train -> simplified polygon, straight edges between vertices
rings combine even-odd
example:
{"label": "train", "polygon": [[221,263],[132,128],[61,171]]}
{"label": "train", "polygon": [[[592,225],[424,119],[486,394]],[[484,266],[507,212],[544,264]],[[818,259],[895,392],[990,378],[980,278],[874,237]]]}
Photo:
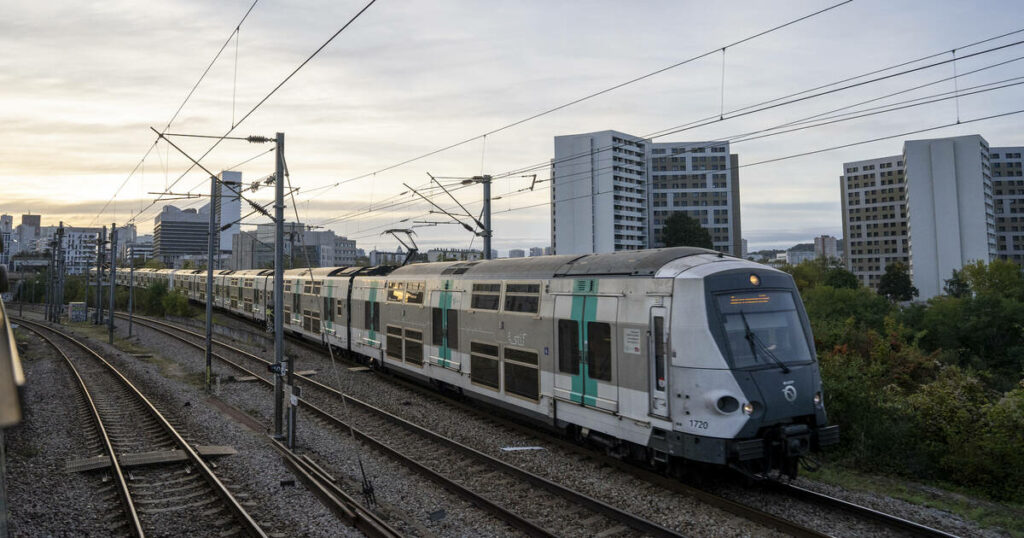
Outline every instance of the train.
{"label": "train", "polygon": [[[828,425],[820,374],[810,325],[792,276],[777,269],[702,248],[679,247],[607,253],[428,263],[393,266],[292,269],[284,271],[283,321],[286,332],[331,346],[369,364],[448,389],[559,430],[577,440],[605,448],[611,455],[642,461],[665,472],[680,473],[692,468],[727,466],[753,477],[797,474],[800,460],[839,440],[839,426]],[[273,269],[213,271],[213,306],[270,325],[273,315]],[[206,270],[135,269],[134,286],[147,286],[159,280],[198,303],[206,302]],[[128,285],[129,270],[117,271],[117,284]]]}

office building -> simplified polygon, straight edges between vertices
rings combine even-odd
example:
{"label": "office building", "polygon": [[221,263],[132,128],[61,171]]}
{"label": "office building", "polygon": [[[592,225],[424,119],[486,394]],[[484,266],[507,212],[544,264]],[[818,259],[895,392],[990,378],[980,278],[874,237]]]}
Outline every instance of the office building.
{"label": "office building", "polygon": [[[303,223],[284,223],[284,243],[283,247],[286,265],[290,267],[338,267],[355,265],[358,254],[355,241],[336,236],[334,232],[329,230],[309,230]],[[231,267],[236,270],[272,267],[276,232],[274,223],[257,225],[254,231],[239,231],[233,235],[233,248],[231,254]]]}
{"label": "office building", "polygon": [[710,232],[715,250],[739,256],[742,252],[740,230],[738,157],[729,153],[729,142],[682,142],[652,143],[639,137],[615,131],[589,133],[555,137],[555,156],[552,162],[552,247],[557,254],[608,252],[660,247],[664,245],[661,236],[665,221],[672,213],[682,212],[695,219]]}
{"label": "office building", "polygon": [[232,249],[232,241],[234,234],[240,233],[241,207],[242,173],[235,171],[223,171],[219,174],[220,184],[219,196],[216,201],[217,225],[220,229],[219,240],[219,248],[221,252],[229,253]]}
{"label": "office building", "polygon": [[822,235],[814,238],[814,249],[815,257],[819,258],[823,258],[827,260],[835,259],[839,258],[837,240],[834,236],[826,235]]}
{"label": "office building", "polygon": [[522,249],[510,249],[508,252],[508,257],[511,258],[520,258],[525,257],[525,251]]}
{"label": "office building", "polygon": [[167,266],[172,267],[187,255],[200,255],[208,253],[208,239],[210,205],[208,204],[198,210],[191,208],[183,210],[171,205],[164,206],[161,211],[154,219],[153,248],[153,256]]}
{"label": "office building", "polygon": [[532,257],[540,256],[544,255],[544,249],[541,247],[531,247],[529,250],[529,256]]}
{"label": "office building", "polygon": [[1022,263],[1024,236],[1024,179],[1019,179],[1022,148],[991,148],[979,134],[947,138],[905,141],[902,155],[845,164],[841,182],[847,267],[867,285],[875,288],[887,265],[897,261],[907,264],[921,301],[940,294],[953,271],[976,261],[988,262],[998,257]]}
{"label": "office building", "polygon": [[817,257],[815,251],[814,244],[808,243],[796,245],[785,252],[785,260],[787,264],[796,266],[803,262],[813,260]]}
{"label": "office building", "polygon": [[13,215],[0,215],[0,265],[8,266],[10,262],[10,258],[14,253],[14,236]]}

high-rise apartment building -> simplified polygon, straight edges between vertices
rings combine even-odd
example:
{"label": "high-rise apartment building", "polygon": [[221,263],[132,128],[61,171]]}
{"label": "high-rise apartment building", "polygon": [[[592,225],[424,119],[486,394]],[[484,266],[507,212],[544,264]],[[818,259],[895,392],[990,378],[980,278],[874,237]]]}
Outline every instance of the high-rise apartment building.
{"label": "high-rise apartment building", "polygon": [[232,236],[240,231],[242,176],[241,172],[233,171],[222,171],[219,176],[221,181],[220,188],[220,194],[216,200],[217,224],[221,229],[219,236],[219,247],[221,252],[230,252],[232,248]]}
{"label": "high-rise apartment building", "polygon": [[601,132],[555,137],[555,156],[552,163],[552,247],[557,254],[604,252],[663,247],[661,236],[665,221],[672,213],[682,212],[695,219],[710,232],[715,249],[739,256],[742,252],[742,240],[740,235],[738,157],[730,154],[728,142],[686,142],[652,143],[639,137],[616,131]]}
{"label": "high-rise apartment building", "polygon": [[1021,174],[1021,148],[991,148],[979,134],[938,139],[907,141],[901,156],[845,163],[841,183],[847,267],[867,285],[875,289],[887,265],[897,261],[907,264],[921,301],[940,294],[952,271],[978,260],[988,262],[998,257],[1022,263],[1024,258],[1024,209],[1024,179],[1016,179]]}
{"label": "high-rise apartment building", "polygon": [[837,238],[829,235],[823,235],[814,238],[814,249],[815,257],[819,258],[823,258],[827,260],[838,258]]}
{"label": "high-rise apartment building", "polygon": [[909,252],[907,224],[906,181],[902,155],[844,163],[844,174],[840,177],[846,268],[858,276],[863,284],[875,289],[887,266],[895,261],[909,265]]}
{"label": "high-rise apartment building", "polygon": [[997,256],[1002,259],[1014,261],[1024,266],[1024,172],[1024,147],[998,147],[990,149],[990,160],[995,207],[995,217],[997,248]]}

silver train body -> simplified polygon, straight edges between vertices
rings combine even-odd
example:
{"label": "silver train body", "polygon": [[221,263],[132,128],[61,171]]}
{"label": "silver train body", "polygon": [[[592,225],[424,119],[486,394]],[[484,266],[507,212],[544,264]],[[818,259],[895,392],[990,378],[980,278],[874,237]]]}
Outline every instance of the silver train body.
{"label": "silver train body", "polygon": [[[838,427],[827,426],[820,376],[809,323],[791,276],[776,269],[702,249],[673,248],[594,255],[565,255],[486,261],[426,263],[398,267],[317,268],[285,271],[283,320],[287,331],[349,351],[375,365],[423,379],[567,431],[619,455],[643,459],[657,466],[678,469],[694,462],[730,466],[755,475],[777,470],[795,476],[799,457],[838,441]],[[273,314],[272,270],[215,271],[213,305],[267,323]],[[138,287],[161,279],[199,303],[206,301],[205,270],[135,270]],[[128,284],[128,271],[118,271],[118,284]]]}

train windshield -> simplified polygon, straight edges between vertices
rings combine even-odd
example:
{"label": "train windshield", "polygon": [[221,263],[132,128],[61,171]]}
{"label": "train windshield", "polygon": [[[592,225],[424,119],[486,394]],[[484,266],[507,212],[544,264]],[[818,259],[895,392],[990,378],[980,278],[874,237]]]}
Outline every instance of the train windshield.
{"label": "train windshield", "polygon": [[785,369],[784,365],[810,362],[812,358],[803,327],[795,305],[792,293],[788,291],[758,291],[760,292],[716,294],[716,301],[724,326],[724,334],[733,368],[739,369],[777,366]]}

